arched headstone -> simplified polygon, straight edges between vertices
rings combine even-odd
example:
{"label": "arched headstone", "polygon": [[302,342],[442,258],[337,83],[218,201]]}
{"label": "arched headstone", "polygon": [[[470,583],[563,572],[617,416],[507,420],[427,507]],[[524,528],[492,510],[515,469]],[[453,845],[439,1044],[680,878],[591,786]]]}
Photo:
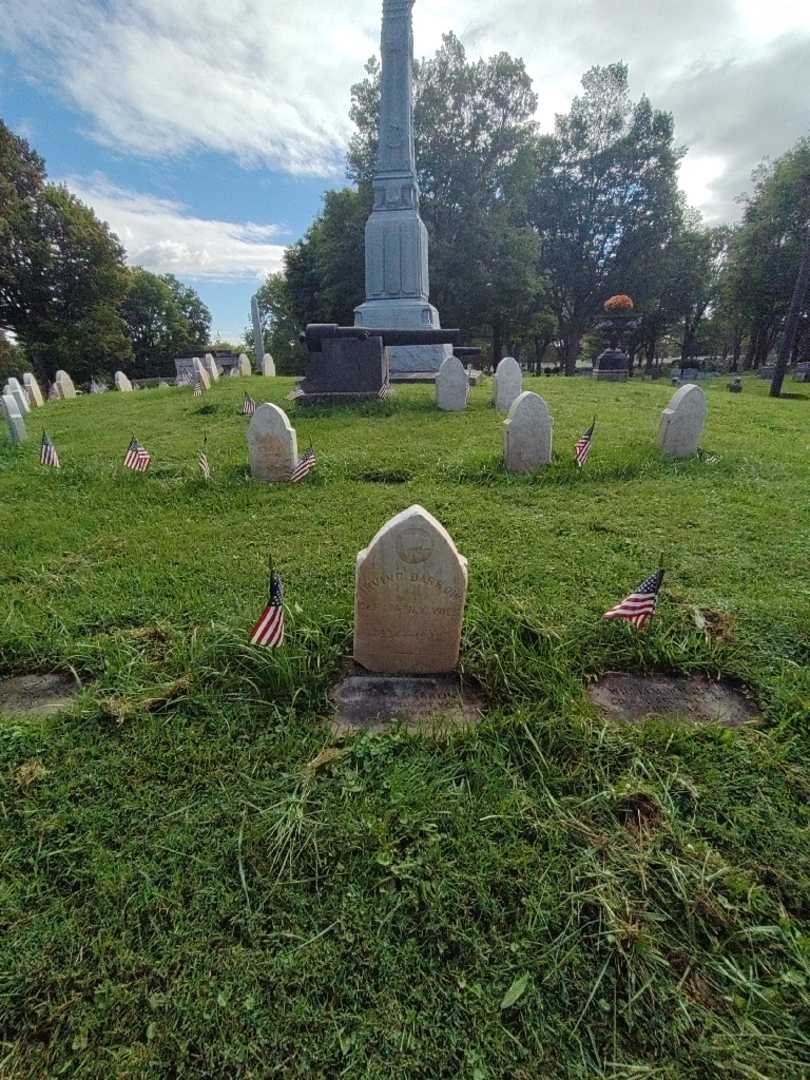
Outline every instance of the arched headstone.
{"label": "arched headstone", "polygon": [[133,388],[132,384],[126,374],[119,370],[115,372],[114,381],[116,389],[122,392],[132,392]]}
{"label": "arched headstone", "polygon": [[707,409],[705,394],[700,387],[694,384],[686,384],[679,388],[662,414],[658,435],[658,447],[670,457],[681,458],[694,455],[697,451],[705,424]]}
{"label": "arched headstone", "polygon": [[468,577],[467,560],[459,554],[452,539],[440,523],[421,506],[414,505],[391,519],[380,529],[367,548],[358,554],[356,568],[354,659],[370,672],[422,674],[435,674],[453,671],[457,665]]}
{"label": "arched headstone", "polygon": [[28,396],[29,404],[33,407],[42,407],[44,404],[44,399],[40,388],[35,376],[31,373],[24,373],[23,378],[24,388]]}
{"label": "arched headstone", "polygon": [[265,353],[259,365],[259,369],[262,375],[268,377],[272,377],[276,375],[276,369],[274,361],[272,357],[269,353]]}
{"label": "arched headstone", "polygon": [[72,379],[66,371],[59,369],[55,375],[54,380],[58,387],[59,397],[65,400],[71,399],[77,396],[74,384]]}
{"label": "arched headstone", "polygon": [[514,401],[504,422],[504,458],[507,471],[517,473],[531,473],[552,461],[552,450],[553,422],[545,401],[542,397],[531,391],[525,391]]}
{"label": "arched headstone", "polygon": [[195,378],[195,382],[200,386],[203,391],[210,390],[210,376],[206,367],[199,358],[195,357],[193,360],[193,365]]}
{"label": "arched headstone", "polygon": [[460,359],[455,356],[448,356],[442,363],[435,379],[436,397],[438,408],[444,411],[464,411],[467,403],[469,384],[468,376]]}
{"label": "arched headstone", "polygon": [[256,408],[247,432],[252,477],[265,482],[289,482],[292,473],[298,462],[296,433],[284,411],[273,403],[265,403]]}
{"label": "arched headstone", "polygon": [[215,360],[212,354],[206,352],[204,359],[205,366],[210,376],[210,381],[218,381],[220,376],[219,370]]}
{"label": "arched headstone", "polygon": [[238,362],[238,370],[240,375],[244,377],[251,376],[253,372],[248,358],[246,354],[243,353],[239,355]]}
{"label": "arched headstone", "polygon": [[23,443],[26,439],[27,435],[24,421],[16,399],[12,394],[3,394],[0,402],[2,405],[2,411],[6,421],[11,439],[16,443]]}
{"label": "arched headstone", "polygon": [[12,377],[7,380],[4,390],[4,394],[11,395],[16,401],[20,414],[25,417],[30,411],[30,407],[26,393],[16,377]]}
{"label": "arched headstone", "polygon": [[519,365],[513,357],[504,357],[499,363],[494,376],[493,398],[497,412],[508,412],[512,404],[522,391],[522,373]]}

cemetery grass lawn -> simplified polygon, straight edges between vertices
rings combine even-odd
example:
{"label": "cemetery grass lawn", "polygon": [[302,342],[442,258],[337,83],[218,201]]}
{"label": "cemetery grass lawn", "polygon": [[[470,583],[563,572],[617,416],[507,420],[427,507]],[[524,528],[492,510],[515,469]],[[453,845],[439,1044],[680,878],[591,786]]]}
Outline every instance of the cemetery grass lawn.
{"label": "cemetery grass lawn", "polygon": [[[25,447],[0,443],[0,675],[74,669],[86,687],[69,712],[45,719],[0,717],[0,1076],[387,1078],[796,1078],[810,1075],[810,397],[769,400],[766,383],[748,379],[740,397],[709,384],[708,461],[664,461],[653,441],[671,386],[528,379],[545,396],[555,420],[555,463],[536,477],[509,477],[501,470],[501,427],[484,384],[461,416],[435,412],[429,388],[399,389],[393,402],[295,419],[302,449],[312,438],[319,468],[299,487],[257,485],[246,477],[245,419],[236,414],[245,390],[285,406],[292,379],[219,382],[201,402],[178,389],[87,397],[31,413]],[[462,663],[492,703],[480,728],[438,743],[400,733],[330,744],[327,695],[351,649],[354,556],[390,516],[417,501],[439,518],[471,563]],[[743,686],[764,711],[762,723],[744,729],[604,723],[586,700],[583,687],[606,670],[720,674]],[[287,584],[288,643],[275,653],[249,647],[246,634],[264,604],[269,547]],[[658,617],[647,636],[599,617],[654,569],[662,552],[667,572]],[[155,456],[149,475],[124,475],[118,464],[133,430]],[[574,441],[597,415],[593,454],[581,476],[570,462]],[[63,459],[60,473],[35,464],[43,423]],[[197,476],[194,457],[205,434],[214,477],[208,486]]]}

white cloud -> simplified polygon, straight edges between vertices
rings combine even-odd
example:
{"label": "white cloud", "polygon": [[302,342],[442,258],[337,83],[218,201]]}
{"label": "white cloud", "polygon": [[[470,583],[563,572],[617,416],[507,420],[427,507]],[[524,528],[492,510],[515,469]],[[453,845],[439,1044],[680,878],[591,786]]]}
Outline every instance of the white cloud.
{"label": "white cloud", "polygon": [[[362,77],[365,58],[378,52],[380,0],[129,0],[3,0],[5,14],[0,33],[25,68],[87,117],[94,139],[126,153],[157,157],[178,156],[202,149],[228,154],[249,165],[265,165],[295,174],[341,176],[349,126],[349,86]],[[629,64],[634,95],[646,92],[657,107],[674,108],[677,138],[693,146],[701,158],[725,162],[719,182],[698,184],[714,217],[736,213],[731,193],[746,185],[748,174],[764,154],[785,151],[808,127],[803,109],[810,94],[810,3],[796,0],[681,0],[676,4],[639,4],[624,0],[608,5],[596,0],[417,0],[414,10],[416,53],[427,56],[440,44],[442,32],[453,28],[474,56],[505,50],[524,57],[540,97],[539,118],[546,129],[579,89],[580,74],[590,66],[623,59]]]}
{"label": "white cloud", "polygon": [[157,273],[172,273],[186,278],[227,281],[250,278],[263,279],[267,273],[281,269],[284,245],[270,242],[281,232],[277,226],[230,222],[195,217],[180,203],[124,189],[109,183],[104,176],[97,174],[91,177],[68,177],[63,180],[73,192],[93,207],[99,217],[108,222],[126,249],[130,263]]}

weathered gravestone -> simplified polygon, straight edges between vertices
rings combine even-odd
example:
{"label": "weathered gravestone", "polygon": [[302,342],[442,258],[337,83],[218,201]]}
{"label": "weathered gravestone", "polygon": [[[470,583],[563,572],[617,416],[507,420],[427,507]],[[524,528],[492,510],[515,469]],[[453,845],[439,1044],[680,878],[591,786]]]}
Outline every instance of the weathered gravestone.
{"label": "weathered gravestone", "polygon": [[252,376],[252,369],[250,363],[246,354],[243,353],[239,355],[237,369],[240,376],[247,377]]}
{"label": "weathered gravestone", "polygon": [[697,451],[706,420],[707,408],[705,394],[701,388],[693,384],[686,384],[679,388],[662,414],[658,435],[658,447],[670,457],[681,458],[694,455]]}
{"label": "weathered gravestone", "polygon": [[55,373],[54,381],[57,388],[58,397],[65,400],[73,399],[77,396],[74,384],[72,379],[66,371],[60,369]]}
{"label": "weathered gravestone", "polygon": [[436,400],[439,409],[445,411],[464,411],[466,407],[469,393],[469,378],[461,360],[455,356],[449,356],[442,362],[435,380]]}
{"label": "weathered gravestone", "polygon": [[257,407],[247,432],[252,477],[265,482],[289,482],[292,473],[298,463],[297,436],[284,411],[274,404],[266,403]]}
{"label": "weathered gravestone", "polygon": [[272,357],[269,353],[265,353],[260,362],[257,369],[263,376],[272,377],[276,375],[276,369],[274,361]]}
{"label": "weathered gravestone", "polygon": [[369,546],[358,554],[356,568],[354,659],[367,670],[380,673],[436,674],[455,671],[459,656],[461,631],[468,579],[467,560],[459,554],[451,537],[439,522],[420,506],[414,505],[388,521],[376,535]]}
{"label": "weathered gravestone", "polygon": [[30,373],[24,373],[23,378],[24,388],[28,397],[29,404],[33,407],[40,407],[44,406],[44,399],[38,383],[34,375]]}
{"label": "weathered gravestone", "polygon": [[514,401],[504,422],[504,458],[507,471],[517,473],[531,473],[552,461],[552,436],[553,422],[546,403],[542,397],[530,391],[525,391]]}
{"label": "weathered gravestone", "polygon": [[133,388],[132,384],[126,374],[119,370],[120,371],[115,372],[114,381],[116,389],[122,392],[132,392]]}
{"label": "weathered gravestone", "polygon": [[522,373],[519,365],[513,357],[504,357],[498,365],[494,376],[493,399],[497,412],[508,412],[512,404],[522,391]]}
{"label": "weathered gravestone", "polygon": [[212,354],[206,353],[204,359],[204,363],[210,377],[210,381],[219,381],[220,373],[216,362]]}
{"label": "weathered gravestone", "polygon": [[735,376],[728,385],[728,389],[733,393],[738,393],[742,392],[743,388],[743,383],[741,377]]}
{"label": "weathered gravestone", "polygon": [[18,380],[14,376],[8,379],[3,391],[4,394],[11,395],[17,403],[20,414],[25,417],[30,411],[30,406],[26,394]]}
{"label": "weathered gravestone", "polygon": [[194,380],[196,384],[200,386],[203,391],[208,391],[210,388],[210,376],[206,367],[199,358],[195,357],[193,360]]}
{"label": "weathered gravestone", "polygon": [[10,394],[3,394],[0,400],[2,403],[2,411],[6,421],[11,439],[16,443],[20,443],[24,442],[27,436],[25,425],[19,406],[15,397]]}

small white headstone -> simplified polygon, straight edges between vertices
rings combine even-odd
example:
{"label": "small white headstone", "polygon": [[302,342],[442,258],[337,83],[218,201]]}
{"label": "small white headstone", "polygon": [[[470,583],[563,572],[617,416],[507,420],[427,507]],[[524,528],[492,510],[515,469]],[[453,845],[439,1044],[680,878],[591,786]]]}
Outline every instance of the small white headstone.
{"label": "small white headstone", "polygon": [[697,452],[705,424],[707,409],[705,394],[701,388],[694,384],[686,384],[679,388],[662,414],[658,435],[658,447],[670,457],[680,458],[692,456]]}
{"label": "small white headstone", "polygon": [[12,377],[7,380],[3,393],[9,395],[13,396],[17,403],[20,414],[25,417],[30,411],[30,407],[26,393],[16,377]]}
{"label": "small white headstone", "polygon": [[508,412],[512,404],[522,391],[522,373],[519,365],[513,357],[504,357],[499,363],[494,377],[493,398],[497,412]]}
{"label": "small white headstone", "polygon": [[298,463],[297,442],[296,433],[284,411],[274,404],[265,403],[257,407],[247,431],[251,470],[253,477],[264,482],[289,482],[292,473]]}
{"label": "small white headstone", "polygon": [[116,389],[122,392],[132,392],[133,388],[132,384],[126,374],[119,370],[120,371],[115,372],[114,381]]}
{"label": "small white headstone", "polygon": [[207,369],[200,359],[196,357],[193,360],[195,376],[195,380],[201,387],[204,392],[210,390],[210,376]]}
{"label": "small white headstone", "polygon": [[30,373],[24,373],[23,378],[24,388],[28,396],[29,403],[33,407],[42,407],[44,404],[44,399],[38,383],[34,375]]}
{"label": "small white headstone", "polygon": [[469,385],[468,376],[460,359],[452,355],[445,358],[440,367],[435,382],[437,407],[444,411],[464,411],[467,404]]}
{"label": "small white headstone", "polygon": [[439,522],[420,506],[414,505],[387,522],[357,558],[355,608],[354,659],[370,672],[432,674],[454,671],[458,661],[468,575],[466,559],[459,554],[451,537]]}
{"label": "small white headstone", "polygon": [[276,375],[276,369],[274,361],[272,357],[269,353],[265,353],[259,365],[259,370],[263,376],[271,377]]}
{"label": "small white headstone", "polygon": [[72,379],[66,371],[60,369],[56,373],[54,379],[57,386],[60,398],[65,400],[77,397],[74,384]]}
{"label": "small white headstone", "polygon": [[211,381],[218,381],[220,375],[218,367],[212,354],[206,353],[204,358],[204,362],[210,376]]}
{"label": "small white headstone", "polygon": [[17,443],[21,443],[25,441],[27,435],[24,421],[16,399],[12,394],[3,394],[0,400],[2,404],[2,410],[8,426],[10,436],[13,442]]}
{"label": "small white headstone", "polygon": [[552,444],[553,422],[545,401],[542,397],[531,391],[525,391],[513,402],[504,425],[504,458],[507,471],[517,473],[531,473],[552,461]]}
{"label": "small white headstone", "polygon": [[239,355],[238,366],[239,374],[244,377],[251,376],[253,372],[248,357],[243,353]]}

